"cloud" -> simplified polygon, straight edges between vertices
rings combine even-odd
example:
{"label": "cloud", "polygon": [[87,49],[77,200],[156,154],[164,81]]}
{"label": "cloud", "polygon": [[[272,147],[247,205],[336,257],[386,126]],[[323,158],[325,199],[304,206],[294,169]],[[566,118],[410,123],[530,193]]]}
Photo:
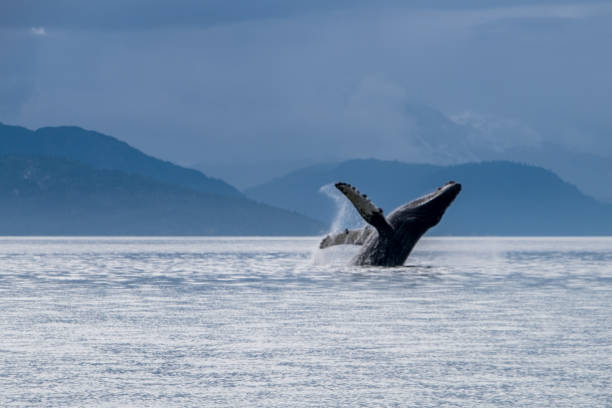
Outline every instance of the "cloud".
{"label": "cloud", "polygon": [[31,28],[31,32],[33,35],[40,36],[46,36],[47,34],[47,33],[44,27],[40,26],[42,27],[33,27]]}
{"label": "cloud", "polygon": [[469,143],[476,147],[480,147],[484,150],[488,150],[500,153],[512,148],[529,146],[533,147],[541,145],[543,141],[542,135],[526,124],[516,119],[507,118],[491,114],[487,114],[471,111],[464,111],[464,112],[452,115],[449,118],[456,123],[469,129]]}
{"label": "cloud", "polygon": [[[68,0],[57,0],[63,13],[49,9],[49,20],[43,14],[45,2],[37,3],[25,26],[0,29],[0,57],[9,63],[0,65],[3,78],[10,78],[10,86],[0,83],[0,107],[5,106],[4,121],[33,127],[49,125],[74,124],[109,133],[157,156],[181,162],[292,161],[322,161],[353,156],[432,160],[445,153],[456,155],[462,139],[453,136],[477,125],[488,130],[475,136],[499,135],[500,147],[541,137],[547,140],[592,141],[589,148],[612,152],[611,121],[607,107],[612,103],[612,54],[604,52],[612,31],[610,14],[593,12],[592,4],[576,8],[554,5],[513,7],[510,1],[493,3],[506,8],[491,8],[487,2],[469,1],[483,8],[454,7],[444,0],[438,10],[416,9],[401,2],[385,1],[375,13],[372,4],[332,1],[335,8],[328,8],[321,2],[295,2],[274,13],[273,0],[265,0],[259,12],[239,7],[242,2],[180,2],[175,11],[161,8],[162,1],[152,0],[150,11],[142,10],[144,3],[112,0],[92,4],[92,9],[83,15],[67,9]],[[409,104],[432,107],[444,113],[469,112],[452,121]],[[52,34],[54,41],[37,41],[32,25]],[[116,7],[123,12],[116,20],[103,13]],[[425,128],[417,123],[421,114],[432,119]],[[0,27],[4,17],[0,1]]]}
{"label": "cloud", "polygon": [[165,0],[106,0],[102,1],[62,0],[5,0],[0,3],[0,27],[28,27],[43,23],[46,27],[103,30],[116,30],[149,29],[173,27],[203,27],[259,20],[297,18],[307,15],[317,15],[365,10],[373,15],[386,10],[406,10],[411,12],[432,11],[446,11],[451,12],[477,10],[503,10],[505,14],[524,15],[532,13],[570,17],[593,15],[597,8],[607,7],[599,0],[540,0],[536,2],[529,0],[438,0],[434,2],[430,0],[382,0],[375,2],[367,0],[311,0],[307,1],[291,0],[176,0],[171,3]]}

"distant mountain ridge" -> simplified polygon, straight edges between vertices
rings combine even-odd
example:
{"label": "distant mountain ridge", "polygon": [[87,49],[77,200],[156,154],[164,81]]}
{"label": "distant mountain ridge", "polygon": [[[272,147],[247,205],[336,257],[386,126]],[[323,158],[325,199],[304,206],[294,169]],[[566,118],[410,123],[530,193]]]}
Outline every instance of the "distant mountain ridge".
{"label": "distant mountain ridge", "polygon": [[[380,120],[380,126],[371,127],[367,120],[363,128],[358,126],[361,112],[368,112],[369,102],[351,117],[351,125],[356,125],[355,133],[350,136],[350,145],[338,148],[334,143],[334,136],[329,142],[322,140],[323,146],[329,146],[325,153],[326,161],[338,162],[366,156],[384,160],[398,160],[409,163],[448,165],[486,161],[510,161],[529,164],[550,170],[575,186],[588,195],[600,201],[612,204],[612,188],[601,188],[612,180],[612,151],[603,149],[595,152],[581,151],[562,143],[563,137],[551,135],[551,129],[534,128],[528,123],[516,119],[469,111],[452,114],[443,112],[431,106],[404,101],[393,108],[393,115],[388,122]],[[318,157],[284,149],[284,154],[266,158],[254,157],[249,160],[223,162],[222,157],[200,163],[195,163],[193,167],[222,178],[243,189],[253,188],[279,175],[320,163]],[[377,141],[372,143],[374,137]]]}
{"label": "distant mountain ridge", "polygon": [[555,145],[543,144],[543,146],[527,148],[514,148],[495,154],[488,154],[492,160],[506,160],[515,161],[519,159],[524,162],[536,165],[551,170],[565,180],[575,185],[586,194],[606,203],[612,203],[612,188],[606,188],[604,180],[612,181],[612,160],[604,157],[586,153],[572,152]]}
{"label": "distant mountain ridge", "polygon": [[0,124],[0,231],[0,235],[302,235],[319,234],[324,228],[323,224],[299,214],[249,200],[232,186],[222,181],[208,177],[196,170],[185,168],[147,155],[113,137],[75,127],[40,128],[35,132],[22,127]]}
{"label": "distant mountain ridge", "polygon": [[431,231],[435,234],[470,235],[612,235],[612,206],[601,203],[581,193],[576,187],[565,182],[548,170],[533,166],[504,161],[462,164],[446,166],[415,164],[370,159],[366,160],[353,160],[304,168],[245,191],[248,196],[269,204],[296,211],[330,224],[337,211],[332,200],[319,191],[321,186],[343,180],[355,185],[388,213],[398,206],[432,190],[450,180],[462,183],[463,190],[440,224]]}
{"label": "distant mountain ridge", "polygon": [[0,234],[106,235],[305,235],[321,233],[337,213],[334,202],[319,191],[321,186],[342,180],[355,185],[388,213],[398,206],[450,180],[461,182],[464,188],[458,199],[449,210],[443,222],[433,230],[433,234],[473,235],[612,235],[612,205],[602,204],[543,168],[504,161],[442,165],[416,164],[368,159],[324,164],[306,167],[246,191],[247,196],[260,202],[254,202],[225,182],[207,177],[202,173],[151,157],[112,137],[75,127],[42,128],[36,131],[0,124],[0,220]]}
{"label": "distant mountain ridge", "polygon": [[0,235],[305,235],[322,233],[323,225],[300,215],[248,200],[240,196],[231,196],[199,192],[179,186],[161,183],[152,179],[115,170],[98,170],[81,163],[52,157],[0,156]]}
{"label": "distant mountain ridge", "polygon": [[44,127],[34,131],[18,126],[11,126],[0,123],[0,155],[40,156],[61,158],[80,162],[96,169],[118,170],[130,174],[138,175],[162,182],[179,185],[197,191],[218,194],[240,196],[240,192],[232,186],[219,179],[209,178],[197,170],[182,167],[147,155],[125,143],[115,138],[101,133],[72,126],[52,127]]}

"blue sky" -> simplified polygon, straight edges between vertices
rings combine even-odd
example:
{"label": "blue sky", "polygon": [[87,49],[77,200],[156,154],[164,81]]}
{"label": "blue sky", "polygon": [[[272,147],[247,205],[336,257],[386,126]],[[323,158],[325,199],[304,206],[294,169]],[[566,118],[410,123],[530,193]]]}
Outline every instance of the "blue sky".
{"label": "blue sky", "polygon": [[[0,4],[0,121],[31,127],[72,124],[112,134],[153,155],[185,164],[203,162],[224,167],[237,162],[297,164],[357,157],[438,161],[424,146],[433,143],[434,149],[464,154],[456,138],[463,135],[476,144],[488,144],[493,150],[552,141],[571,149],[612,157],[612,51],[612,2],[466,1],[459,8],[456,1],[228,1],[6,1]],[[478,129],[477,136],[464,135]]]}

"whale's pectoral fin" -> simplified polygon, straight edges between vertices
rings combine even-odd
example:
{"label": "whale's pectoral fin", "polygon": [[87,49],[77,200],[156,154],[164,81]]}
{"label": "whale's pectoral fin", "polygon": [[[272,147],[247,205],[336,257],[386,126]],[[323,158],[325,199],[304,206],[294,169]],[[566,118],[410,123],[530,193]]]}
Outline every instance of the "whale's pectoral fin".
{"label": "whale's pectoral fin", "polygon": [[367,197],[367,196],[361,193],[353,186],[346,183],[341,182],[334,184],[351,202],[366,222],[375,227],[379,234],[380,235],[386,235],[392,233],[393,229],[384,217],[382,209],[374,205]]}
{"label": "whale's pectoral fin", "polygon": [[373,231],[372,227],[367,226],[361,229],[355,230],[345,230],[341,232],[334,234],[330,234],[325,237],[320,243],[319,248],[322,249],[332,246],[339,245],[363,245],[363,244]]}

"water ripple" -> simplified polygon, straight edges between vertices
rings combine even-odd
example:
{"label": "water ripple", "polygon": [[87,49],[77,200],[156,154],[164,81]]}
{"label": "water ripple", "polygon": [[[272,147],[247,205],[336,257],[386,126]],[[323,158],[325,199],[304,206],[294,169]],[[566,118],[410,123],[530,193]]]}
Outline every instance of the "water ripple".
{"label": "water ripple", "polygon": [[432,238],[421,240],[405,266],[396,268],[355,267],[348,264],[356,249],[347,247],[318,251],[315,238],[1,238],[0,243],[0,379],[0,406],[338,406],[610,406],[612,402],[612,238]]}

